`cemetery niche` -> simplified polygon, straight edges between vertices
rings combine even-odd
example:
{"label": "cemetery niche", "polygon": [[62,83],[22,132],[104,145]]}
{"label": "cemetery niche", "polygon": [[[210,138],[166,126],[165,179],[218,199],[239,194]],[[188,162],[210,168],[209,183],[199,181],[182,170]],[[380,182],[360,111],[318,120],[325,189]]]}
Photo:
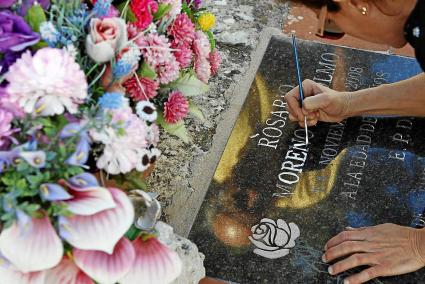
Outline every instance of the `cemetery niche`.
{"label": "cemetery niche", "polygon": [[[328,240],[348,226],[357,227],[391,223],[407,226],[424,227],[425,220],[422,216],[425,206],[425,119],[409,117],[355,117],[336,123],[320,123],[308,131],[310,144],[306,146],[304,129],[289,121],[284,95],[297,84],[295,67],[290,39],[279,35],[273,35],[270,40],[251,86],[210,184],[204,201],[189,236],[206,256],[205,263],[208,276],[239,283],[342,283],[344,278],[356,271],[333,277],[327,273],[328,265],[321,261],[324,246]],[[303,78],[310,79],[337,90],[353,91],[405,79],[422,72],[414,59],[304,41],[298,43]],[[377,279],[373,283],[425,283],[425,273],[419,271],[405,276]]]}

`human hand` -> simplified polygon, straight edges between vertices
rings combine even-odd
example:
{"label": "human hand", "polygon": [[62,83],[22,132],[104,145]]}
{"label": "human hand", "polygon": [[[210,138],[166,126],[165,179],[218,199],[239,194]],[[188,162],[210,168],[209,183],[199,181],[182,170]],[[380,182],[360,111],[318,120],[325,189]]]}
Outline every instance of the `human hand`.
{"label": "human hand", "polygon": [[329,274],[336,275],[353,268],[361,266],[368,266],[370,267],[357,274],[351,276],[344,280],[344,284],[351,284],[364,283],[372,279],[379,277],[391,276],[409,273],[417,270],[425,266],[425,230],[422,230],[390,224],[385,224],[372,227],[362,228],[356,229],[350,228],[328,241],[325,247],[325,253],[323,256],[323,261],[328,263],[338,259],[341,259],[329,267]]}
{"label": "human hand", "polygon": [[350,103],[352,94],[348,92],[338,92],[317,83],[311,80],[304,80],[302,84],[305,97],[303,107],[300,107],[300,102],[299,87],[296,87],[285,95],[285,99],[288,105],[289,117],[291,121],[295,121],[299,123],[301,127],[304,127],[304,117],[307,116],[308,122],[308,126],[316,125],[318,121],[329,122],[339,122],[348,117],[349,113]]}

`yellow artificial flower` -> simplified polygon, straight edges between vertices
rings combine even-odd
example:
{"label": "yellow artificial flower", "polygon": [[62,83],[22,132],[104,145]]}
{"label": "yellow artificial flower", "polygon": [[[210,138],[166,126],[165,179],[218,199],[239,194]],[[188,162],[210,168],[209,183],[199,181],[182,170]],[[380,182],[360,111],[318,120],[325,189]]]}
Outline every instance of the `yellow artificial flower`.
{"label": "yellow artificial flower", "polygon": [[209,30],[215,26],[216,18],[215,20],[215,15],[211,13],[204,13],[198,18],[198,22],[201,28],[204,32]]}

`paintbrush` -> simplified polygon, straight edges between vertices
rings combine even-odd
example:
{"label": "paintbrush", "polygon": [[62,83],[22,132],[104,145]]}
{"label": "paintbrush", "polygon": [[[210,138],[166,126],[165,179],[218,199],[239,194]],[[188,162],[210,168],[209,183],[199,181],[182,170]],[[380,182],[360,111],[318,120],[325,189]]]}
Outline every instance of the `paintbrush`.
{"label": "paintbrush", "polygon": [[[294,54],[295,64],[296,65],[297,77],[299,86],[300,100],[300,104],[301,108],[302,108],[304,100],[304,96],[302,84],[301,71],[299,61],[296,38],[294,34],[292,34],[292,42]],[[309,142],[308,139],[308,135],[307,118],[308,117],[304,116],[305,136],[306,140],[306,144],[307,146]]]}

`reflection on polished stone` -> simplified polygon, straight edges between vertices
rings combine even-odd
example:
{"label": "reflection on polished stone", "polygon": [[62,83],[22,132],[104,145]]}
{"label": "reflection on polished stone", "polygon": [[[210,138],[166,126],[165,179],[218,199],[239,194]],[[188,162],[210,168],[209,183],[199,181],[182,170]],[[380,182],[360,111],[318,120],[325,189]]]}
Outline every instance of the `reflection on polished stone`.
{"label": "reflection on polished stone", "polygon": [[[334,124],[320,123],[308,131],[310,145],[305,145],[305,131],[289,121],[284,96],[296,83],[291,47],[288,38],[272,37],[209,187],[208,193],[189,236],[206,256],[205,264],[209,276],[239,283],[341,283],[347,274],[332,278],[327,272],[327,265],[321,262],[322,249],[327,240],[348,226],[356,227],[390,222],[408,226],[422,226],[425,222],[422,216],[425,206],[425,120],[416,118],[375,117],[353,118]],[[300,41],[299,48],[304,77],[338,90],[356,90],[405,79],[419,73],[420,69],[413,59],[380,54],[340,47]],[[418,272],[405,276],[375,280],[377,283],[425,283],[425,273]]]}

